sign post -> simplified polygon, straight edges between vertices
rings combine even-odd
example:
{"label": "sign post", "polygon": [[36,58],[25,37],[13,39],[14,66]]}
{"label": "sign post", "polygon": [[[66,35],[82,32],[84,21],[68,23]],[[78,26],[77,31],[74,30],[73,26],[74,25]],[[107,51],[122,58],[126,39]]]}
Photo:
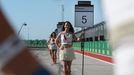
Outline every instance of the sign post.
{"label": "sign post", "polygon": [[85,27],[92,27],[94,23],[94,7],[95,6],[91,5],[91,1],[78,1],[78,5],[75,5],[75,27],[81,27],[83,32],[84,33],[83,38],[81,42],[81,50],[83,55],[82,56],[82,75],[84,75],[84,48],[85,34]]}

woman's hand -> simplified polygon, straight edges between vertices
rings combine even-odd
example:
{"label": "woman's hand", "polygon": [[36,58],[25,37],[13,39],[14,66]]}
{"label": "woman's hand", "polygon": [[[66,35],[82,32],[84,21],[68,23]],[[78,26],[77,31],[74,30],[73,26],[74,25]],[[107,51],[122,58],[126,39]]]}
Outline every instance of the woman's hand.
{"label": "woman's hand", "polygon": [[78,43],[80,41],[82,40],[79,38],[77,38]]}
{"label": "woman's hand", "polygon": [[62,46],[58,49],[63,50],[64,50],[64,46]]}

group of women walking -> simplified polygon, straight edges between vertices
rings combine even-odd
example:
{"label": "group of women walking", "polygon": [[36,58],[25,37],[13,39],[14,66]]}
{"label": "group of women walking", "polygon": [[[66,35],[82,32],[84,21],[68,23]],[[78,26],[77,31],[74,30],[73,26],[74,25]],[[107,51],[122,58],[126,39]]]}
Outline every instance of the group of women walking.
{"label": "group of women walking", "polygon": [[71,23],[69,21],[65,21],[61,31],[56,37],[56,33],[54,32],[51,33],[48,43],[48,47],[50,51],[50,55],[52,59],[52,63],[55,64],[57,59],[57,50],[59,50],[59,60],[62,61],[63,68],[64,72],[64,75],[71,75],[71,69],[72,61],[76,58],[72,47],[72,42],[75,41],[80,41],[82,37],[82,33],[79,38],[76,37],[74,33],[74,28],[73,28]]}

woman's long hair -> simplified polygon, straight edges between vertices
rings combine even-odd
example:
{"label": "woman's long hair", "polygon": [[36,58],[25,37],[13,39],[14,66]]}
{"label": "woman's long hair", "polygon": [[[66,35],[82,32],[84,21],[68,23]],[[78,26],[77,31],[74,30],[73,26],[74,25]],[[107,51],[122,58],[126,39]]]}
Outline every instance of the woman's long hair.
{"label": "woman's long hair", "polygon": [[56,33],[54,32],[52,32],[50,36],[51,39],[53,37],[56,38]]}
{"label": "woman's long hair", "polygon": [[69,21],[65,21],[63,26],[62,27],[62,31],[66,30],[65,29],[64,27],[65,25],[66,22],[70,27],[69,32],[74,33],[74,28],[73,28],[71,23]]}

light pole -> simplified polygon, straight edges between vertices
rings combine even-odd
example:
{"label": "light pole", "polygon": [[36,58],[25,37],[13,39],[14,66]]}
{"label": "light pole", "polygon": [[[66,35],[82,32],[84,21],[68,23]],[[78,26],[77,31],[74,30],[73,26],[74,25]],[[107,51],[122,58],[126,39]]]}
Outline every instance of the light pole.
{"label": "light pole", "polygon": [[23,26],[27,26],[27,24],[25,23],[23,23],[19,31],[18,30],[18,34],[19,36],[21,31],[23,27]]}
{"label": "light pole", "polygon": [[28,31],[26,32],[28,32],[27,35],[28,39],[27,40],[27,46],[30,47],[30,43],[29,36],[29,27],[27,26]]}
{"label": "light pole", "polygon": [[27,33],[28,37],[28,41],[29,39],[29,27],[27,25],[28,31],[28,35]]}

